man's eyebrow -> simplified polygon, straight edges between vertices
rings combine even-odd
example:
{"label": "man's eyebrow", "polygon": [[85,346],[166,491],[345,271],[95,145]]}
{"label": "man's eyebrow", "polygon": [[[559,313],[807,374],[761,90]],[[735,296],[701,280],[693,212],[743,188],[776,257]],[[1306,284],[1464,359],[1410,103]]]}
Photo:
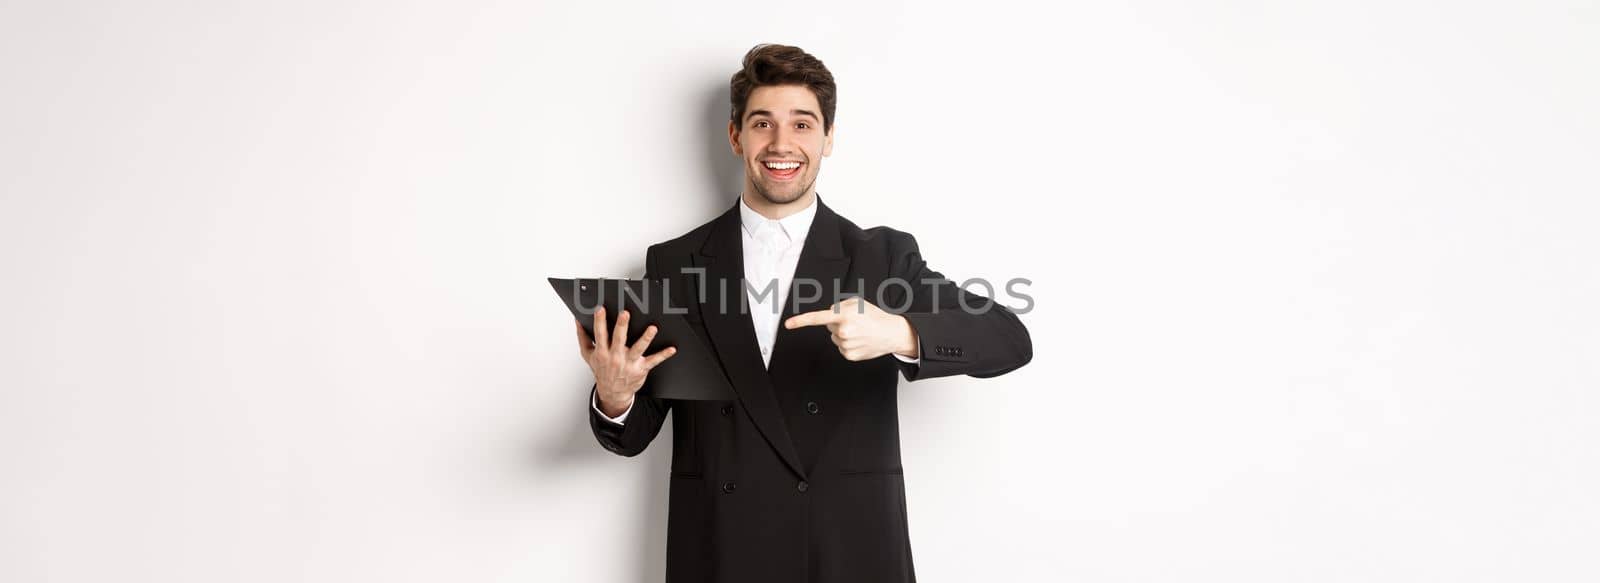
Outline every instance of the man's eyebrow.
{"label": "man's eyebrow", "polygon": [[[799,109],[792,109],[790,114],[797,116],[808,116],[814,119],[821,119],[816,113],[809,110]],[[747,112],[745,119],[749,119],[758,116],[763,116],[772,117],[772,112],[768,110],[760,109]]]}

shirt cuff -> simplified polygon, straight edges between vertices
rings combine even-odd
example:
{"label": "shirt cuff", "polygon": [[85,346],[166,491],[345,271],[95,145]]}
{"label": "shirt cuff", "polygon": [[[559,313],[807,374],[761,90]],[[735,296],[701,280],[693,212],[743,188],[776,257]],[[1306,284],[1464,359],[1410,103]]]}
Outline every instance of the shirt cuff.
{"label": "shirt cuff", "polygon": [[604,419],[612,423],[619,425],[623,425],[627,416],[631,411],[632,403],[630,403],[629,408],[614,418],[607,415],[598,408],[597,393],[591,393],[591,405],[595,412],[599,414]]}
{"label": "shirt cuff", "polygon": [[920,365],[920,356],[916,358],[912,358],[906,357],[898,353],[892,353],[894,357],[904,363],[916,365]]}

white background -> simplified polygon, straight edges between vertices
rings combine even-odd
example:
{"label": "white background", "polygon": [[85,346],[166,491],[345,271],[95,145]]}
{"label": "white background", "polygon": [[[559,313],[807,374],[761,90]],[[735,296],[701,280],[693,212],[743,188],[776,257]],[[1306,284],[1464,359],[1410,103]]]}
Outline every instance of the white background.
{"label": "white background", "polygon": [[989,1],[944,7],[846,2],[599,5],[595,3],[319,2],[3,2],[0,15],[0,580],[11,582],[659,581],[663,569],[667,434],[640,459],[617,458],[594,444],[585,420],[587,374],[547,275],[637,276],[646,245],[687,231],[733,204],[741,170],[725,145],[726,80],[755,42],[796,43],[824,59],[840,83],[837,144],[818,185],[829,205],[863,226],[886,224],[916,234],[933,267],[951,277],[1032,278],[1034,363],[1000,379],[947,378],[901,386],[901,416],[913,546],[920,581],[1422,582],[1600,580],[1600,395],[1600,168],[1600,6],[1592,2],[1098,2],[1066,7]]}

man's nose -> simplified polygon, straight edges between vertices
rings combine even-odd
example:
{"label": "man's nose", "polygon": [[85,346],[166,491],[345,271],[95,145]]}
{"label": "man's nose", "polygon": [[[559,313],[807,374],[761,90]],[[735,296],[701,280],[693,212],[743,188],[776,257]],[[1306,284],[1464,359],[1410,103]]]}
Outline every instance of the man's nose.
{"label": "man's nose", "polygon": [[773,141],[767,146],[770,153],[787,153],[795,151],[797,149],[793,143],[794,134],[793,130],[781,127],[773,133]]}

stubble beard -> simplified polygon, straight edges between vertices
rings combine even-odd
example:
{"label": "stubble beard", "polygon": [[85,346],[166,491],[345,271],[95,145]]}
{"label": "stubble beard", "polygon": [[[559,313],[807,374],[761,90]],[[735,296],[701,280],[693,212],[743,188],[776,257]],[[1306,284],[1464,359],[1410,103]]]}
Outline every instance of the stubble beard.
{"label": "stubble beard", "polygon": [[[801,189],[799,189],[790,196],[786,198],[779,193],[774,192],[765,185],[765,178],[750,181],[758,195],[768,202],[775,205],[781,205],[791,203],[803,197],[805,193],[810,192],[816,181],[816,176],[814,173]],[[808,170],[810,170],[809,163]]]}

